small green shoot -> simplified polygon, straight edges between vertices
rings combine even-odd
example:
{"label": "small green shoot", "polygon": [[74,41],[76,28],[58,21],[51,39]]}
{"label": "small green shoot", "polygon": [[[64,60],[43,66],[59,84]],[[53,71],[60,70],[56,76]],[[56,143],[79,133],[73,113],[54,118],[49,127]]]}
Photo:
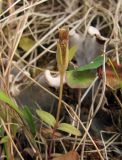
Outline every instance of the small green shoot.
{"label": "small green shoot", "polygon": [[61,103],[63,91],[63,81],[65,74],[66,71],[68,66],[69,60],[68,61],[69,53],[69,31],[68,27],[61,27],[63,28],[59,29],[59,42],[57,44],[57,64],[60,76],[60,89],[59,98],[58,109],[56,119],[56,124],[58,124],[60,114],[61,108]]}

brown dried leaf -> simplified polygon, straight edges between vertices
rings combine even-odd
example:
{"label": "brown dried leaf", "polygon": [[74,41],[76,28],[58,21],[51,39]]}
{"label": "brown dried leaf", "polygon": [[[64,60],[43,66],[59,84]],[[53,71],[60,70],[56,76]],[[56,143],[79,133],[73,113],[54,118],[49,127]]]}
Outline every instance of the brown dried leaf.
{"label": "brown dried leaf", "polygon": [[117,65],[116,62],[112,61],[112,63],[111,61],[112,65],[109,63],[106,64],[106,84],[114,89],[121,88],[122,86],[122,66],[121,65]]}
{"label": "brown dried leaf", "polygon": [[[109,60],[106,64],[106,85],[113,89],[115,89],[122,88],[122,65],[116,65],[118,64],[114,61]],[[99,67],[98,70],[98,75],[101,79],[103,75],[102,67]]]}
{"label": "brown dried leaf", "polygon": [[79,160],[79,154],[75,151],[73,150],[63,155],[56,158],[53,158],[53,160]]}

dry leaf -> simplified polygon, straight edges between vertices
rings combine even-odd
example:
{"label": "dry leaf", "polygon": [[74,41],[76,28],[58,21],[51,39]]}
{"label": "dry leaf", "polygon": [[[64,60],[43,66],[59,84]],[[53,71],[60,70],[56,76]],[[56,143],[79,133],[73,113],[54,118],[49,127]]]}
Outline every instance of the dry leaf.
{"label": "dry leaf", "polygon": [[75,151],[73,150],[63,155],[56,158],[53,158],[53,160],[79,160],[79,154]]}
{"label": "dry leaf", "polygon": [[[106,68],[105,66],[106,70],[106,85],[113,89],[117,89],[122,87],[122,65],[116,65],[118,64],[114,61],[108,61],[106,64]],[[102,72],[102,67],[99,67],[98,70],[98,75],[101,79],[102,78],[103,70]]]}
{"label": "dry leaf", "polygon": [[106,82],[108,86],[112,87],[114,89],[121,88],[122,80],[122,66],[121,65],[117,65],[117,63],[113,61],[112,62],[111,61],[112,65],[109,63],[106,64],[106,81],[108,82]]}

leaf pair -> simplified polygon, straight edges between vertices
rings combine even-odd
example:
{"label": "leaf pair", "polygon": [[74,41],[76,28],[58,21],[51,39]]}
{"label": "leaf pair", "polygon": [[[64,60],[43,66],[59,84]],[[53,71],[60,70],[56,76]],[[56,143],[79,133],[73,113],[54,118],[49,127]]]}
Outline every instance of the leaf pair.
{"label": "leaf pair", "polygon": [[[51,114],[47,112],[40,109],[36,110],[37,115],[41,118],[41,120],[48,124],[49,126],[54,127],[56,123],[56,121],[55,117]],[[81,134],[80,131],[70,124],[64,123],[60,123],[58,127],[57,128],[57,129],[68,133],[71,134],[78,136],[82,135]]]}

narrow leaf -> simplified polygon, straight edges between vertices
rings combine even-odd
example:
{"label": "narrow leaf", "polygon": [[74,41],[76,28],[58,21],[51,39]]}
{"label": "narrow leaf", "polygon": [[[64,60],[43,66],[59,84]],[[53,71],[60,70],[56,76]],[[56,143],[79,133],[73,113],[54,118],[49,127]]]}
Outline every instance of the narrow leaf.
{"label": "narrow leaf", "polygon": [[69,62],[70,62],[76,53],[77,49],[77,46],[76,45],[72,47],[69,49],[69,60],[68,58]]}
{"label": "narrow leaf", "polygon": [[17,105],[2,91],[0,91],[0,100],[6,103],[11,107],[19,114],[21,115],[22,113],[19,109]]}
{"label": "narrow leaf", "polygon": [[54,127],[54,126],[56,122],[56,121],[55,117],[51,114],[47,112],[40,109],[36,110],[37,115],[42,119],[40,120],[42,120],[50,126]]}
{"label": "narrow leaf", "polygon": [[59,127],[56,129],[63,131],[68,132],[66,133],[72,134],[77,136],[81,136],[81,132],[76,128],[70,124],[64,123],[60,123]]}
{"label": "narrow leaf", "polygon": [[23,115],[28,124],[32,134],[35,135],[36,131],[36,129],[33,116],[29,108],[29,107],[26,106],[24,107],[22,113],[23,111]]}
{"label": "narrow leaf", "polygon": [[87,71],[67,71],[66,76],[66,80],[68,85],[72,88],[86,88],[92,83],[96,76],[95,72]]}

